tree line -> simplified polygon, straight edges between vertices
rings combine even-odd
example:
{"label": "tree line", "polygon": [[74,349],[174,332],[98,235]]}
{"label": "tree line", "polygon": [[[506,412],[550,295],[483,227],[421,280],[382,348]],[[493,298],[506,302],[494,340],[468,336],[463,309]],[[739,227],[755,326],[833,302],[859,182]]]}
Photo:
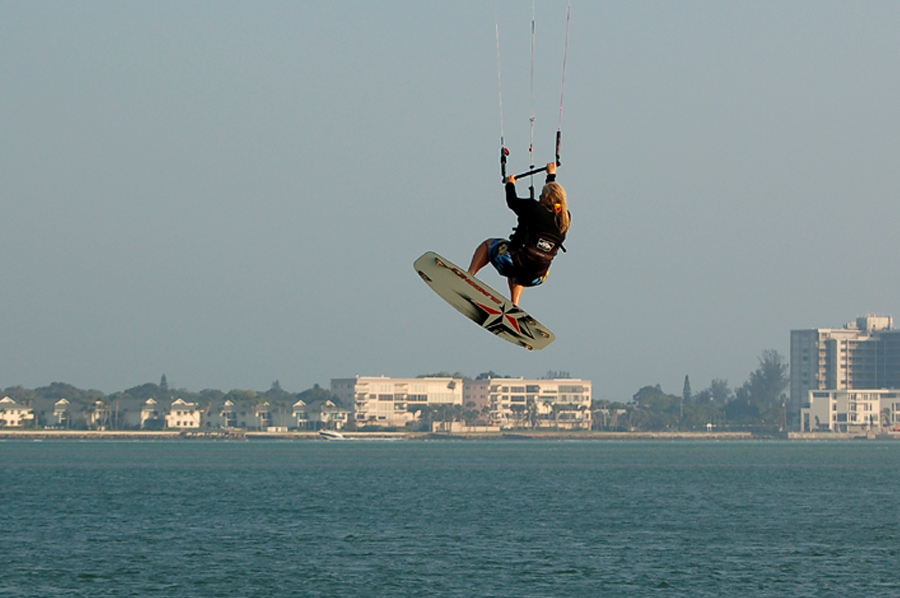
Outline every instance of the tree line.
{"label": "tree line", "polygon": [[699,431],[713,428],[721,430],[744,430],[765,433],[784,431],[790,423],[785,392],[789,384],[789,364],[776,350],[766,350],[759,358],[759,365],[749,376],[748,381],[733,390],[725,379],[713,379],[709,386],[695,393],[692,389],[689,376],[685,376],[683,389],[681,395],[667,394],[659,385],[642,387],[627,404],[598,400],[594,401],[594,428],[604,429],[648,431]]}
{"label": "tree line", "polygon": [[[659,384],[641,387],[627,403],[593,398],[593,428],[600,430],[619,431],[698,431],[710,429],[773,432],[784,430],[789,423],[784,392],[789,384],[789,364],[776,350],[766,350],[759,356],[759,364],[742,386],[732,389],[726,379],[713,379],[707,387],[697,392],[692,391],[689,375],[685,375],[684,386],[680,395],[666,393]],[[68,400],[74,413],[85,413],[98,402],[108,405],[139,405],[152,398],[163,404],[177,398],[196,403],[202,407],[231,400],[236,406],[249,408],[267,401],[272,409],[288,409],[300,399],[309,404],[329,400],[342,404],[329,390],[316,385],[299,393],[285,391],[276,379],[267,391],[236,389],[225,392],[214,389],[205,389],[198,392],[170,388],[164,374],[158,384],[148,383],[110,394],[94,390],[83,390],[69,384],[56,382],[44,387],[29,389],[17,386],[7,388],[1,392],[18,402],[35,408],[38,426],[46,421],[57,401],[64,398]],[[417,407],[427,424],[433,421],[464,421],[475,424],[486,415],[469,405]],[[549,371],[546,378],[571,378],[567,372]],[[476,379],[503,377],[492,371],[480,374]],[[527,428],[531,419],[523,412],[520,423]],[[441,372],[435,375],[467,378],[459,373],[451,374]],[[340,405],[352,411],[353,405]]]}
{"label": "tree line", "polygon": [[8,396],[18,403],[34,408],[36,416],[35,425],[44,426],[50,421],[56,403],[63,398],[69,402],[69,411],[75,419],[73,423],[75,427],[84,427],[90,410],[99,402],[111,409],[126,409],[139,412],[143,404],[149,399],[154,399],[166,408],[170,402],[180,398],[189,403],[197,403],[202,409],[231,400],[237,409],[250,411],[256,406],[267,402],[272,410],[289,410],[299,400],[303,400],[307,405],[328,400],[341,403],[329,390],[316,385],[297,394],[283,390],[277,379],[266,392],[241,389],[233,389],[227,392],[215,389],[206,389],[196,392],[181,388],[171,388],[164,374],[159,383],[147,383],[109,394],[96,390],[84,390],[67,383],[55,382],[47,386],[30,389],[19,386],[9,387],[0,392],[0,396]]}

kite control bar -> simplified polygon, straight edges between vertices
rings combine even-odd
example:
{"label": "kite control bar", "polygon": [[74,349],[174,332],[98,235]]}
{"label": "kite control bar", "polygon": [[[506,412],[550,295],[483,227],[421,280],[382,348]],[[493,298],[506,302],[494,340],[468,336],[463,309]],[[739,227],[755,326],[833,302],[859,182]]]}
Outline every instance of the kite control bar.
{"label": "kite control bar", "polygon": [[[506,165],[509,152],[505,146],[501,146],[500,163],[501,161],[501,172],[504,183],[506,179]],[[515,175],[516,180],[548,170],[546,166],[535,168],[521,174]],[[556,134],[556,162],[557,166],[561,166],[560,155],[561,134],[559,129]]]}
{"label": "kite control bar", "polygon": [[[520,179],[535,174],[546,171],[548,166],[544,166],[542,167],[536,168],[528,171],[521,174],[515,175],[516,179]],[[561,162],[556,161],[557,166],[561,166]]]}

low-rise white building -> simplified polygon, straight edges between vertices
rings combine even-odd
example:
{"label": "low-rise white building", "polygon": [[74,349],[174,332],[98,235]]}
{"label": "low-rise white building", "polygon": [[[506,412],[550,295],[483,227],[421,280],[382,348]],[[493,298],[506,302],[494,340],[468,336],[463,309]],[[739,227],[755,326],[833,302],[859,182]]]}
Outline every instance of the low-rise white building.
{"label": "low-rise white building", "polygon": [[239,427],[238,422],[238,412],[233,401],[227,398],[222,404],[214,403],[210,405],[207,414],[206,423],[206,427],[210,429],[227,429]]}
{"label": "low-rise white building", "polygon": [[88,414],[88,424],[92,429],[103,430],[109,429],[111,425],[111,410],[108,404],[101,400],[96,400]]}
{"label": "low-rise white building", "polygon": [[254,425],[256,429],[276,432],[282,432],[295,427],[294,422],[293,409],[289,410],[283,403],[273,405],[268,401],[263,401],[258,403],[254,407]]}
{"label": "low-rise white building", "polygon": [[165,415],[166,425],[167,428],[185,429],[196,429],[201,427],[203,416],[203,411],[199,409],[198,404],[193,402],[189,403],[178,397],[170,406],[169,412]]}
{"label": "low-rise white building", "polygon": [[140,429],[161,429],[165,418],[159,411],[157,401],[153,398],[149,398],[144,403],[141,410],[140,419]]}
{"label": "low-rise white building", "polygon": [[52,426],[60,428],[68,428],[71,424],[70,402],[66,398],[62,398],[54,404],[53,419]]}
{"label": "low-rise white building", "polygon": [[323,429],[336,430],[341,429],[346,425],[352,412],[330,400],[325,400],[311,405],[308,409],[308,414],[312,427],[319,429]]}
{"label": "low-rise white building", "polygon": [[34,422],[34,412],[32,408],[17,402],[8,396],[5,396],[0,402],[0,427],[22,427],[30,425]]}
{"label": "low-rise white building", "polygon": [[302,430],[310,429],[310,421],[309,410],[306,402],[301,399],[294,403],[292,407],[292,424],[295,429]]}
{"label": "low-rise white building", "polygon": [[863,433],[889,431],[900,431],[900,390],[894,389],[858,390],[812,390],[808,392],[807,402],[802,405],[800,410],[801,430],[805,432],[828,431],[842,433]]}
{"label": "low-rise white building", "polygon": [[254,417],[255,429],[260,430],[266,430],[273,426],[273,422],[272,413],[270,409],[270,404],[267,400],[259,403],[254,406]]}
{"label": "low-rise white building", "polygon": [[416,411],[426,406],[453,405],[463,406],[464,383],[462,378],[448,377],[404,378],[370,377],[357,377],[353,378],[333,379],[331,383],[331,393],[344,404],[352,407],[353,412],[352,417],[357,426],[375,425],[380,426],[403,426],[416,419]]}

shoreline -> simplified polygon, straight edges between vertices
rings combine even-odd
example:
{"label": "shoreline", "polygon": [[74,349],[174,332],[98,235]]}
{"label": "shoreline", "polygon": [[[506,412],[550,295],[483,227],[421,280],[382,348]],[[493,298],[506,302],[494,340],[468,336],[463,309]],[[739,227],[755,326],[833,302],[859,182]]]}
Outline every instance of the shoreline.
{"label": "shoreline", "polygon": [[[536,431],[519,430],[504,432],[471,432],[449,433],[417,432],[359,432],[341,431],[342,440],[542,440],[616,440],[639,439],[708,440],[750,440],[755,438],[750,432],[662,432]],[[324,438],[316,431],[275,432],[238,430],[228,431],[109,431],[87,430],[0,430],[0,440],[20,439],[41,440],[262,440],[270,439],[283,440],[317,440],[336,441]]]}
{"label": "shoreline", "polygon": [[[781,439],[801,441],[821,440],[834,441],[863,440],[900,440],[900,433],[861,434],[851,433],[791,432],[777,436],[762,436],[747,432],[616,432],[594,431],[539,431],[515,430],[500,432],[471,432],[449,433],[411,432],[361,432],[341,431],[341,440],[496,440],[500,441],[531,440],[748,440]],[[296,440],[337,441],[324,438],[316,431],[271,432],[238,430],[220,431],[184,431],[174,430],[148,431],[42,430],[0,429],[0,440],[228,440]]]}

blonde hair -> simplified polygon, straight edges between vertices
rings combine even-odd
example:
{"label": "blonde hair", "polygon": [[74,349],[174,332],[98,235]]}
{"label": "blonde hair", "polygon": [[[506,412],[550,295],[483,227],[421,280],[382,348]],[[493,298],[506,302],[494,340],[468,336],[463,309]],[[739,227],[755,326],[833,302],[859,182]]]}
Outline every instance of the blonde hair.
{"label": "blonde hair", "polygon": [[553,181],[545,184],[541,193],[541,197],[546,199],[549,203],[551,208],[556,214],[556,222],[560,232],[564,234],[567,232],[570,226],[570,214],[568,209],[566,191],[558,182]]}

